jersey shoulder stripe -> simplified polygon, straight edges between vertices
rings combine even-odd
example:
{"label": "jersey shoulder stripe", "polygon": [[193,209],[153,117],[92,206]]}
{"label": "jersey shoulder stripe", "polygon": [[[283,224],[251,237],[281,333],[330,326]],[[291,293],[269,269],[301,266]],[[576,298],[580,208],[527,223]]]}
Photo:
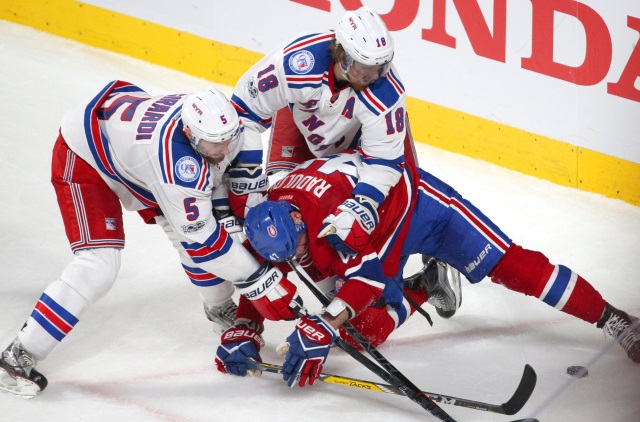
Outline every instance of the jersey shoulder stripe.
{"label": "jersey shoulder stripe", "polygon": [[296,39],[285,47],[283,51],[283,55],[287,56],[286,55],[292,52],[297,50],[308,49],[315,45],[319,43],[323,44],[331,41],[334,35],[334,32],[326,32],[324,33],[315,33],[304,35]]}
{"label": "jersey shoulder stripe", "polygon": [[[158,155],[164,183],[172,184],[192,189],[201,190],[205,190],[209,184],[210,169],[207,161],[194,150],[187,139],[182,130],[182,123],[174,118],[170,118],[164,125],[161,130],[161,138],[159,144],[159,151]],[[181,108],[179,107],[174,111],[173,116],[177,114]]]}
{"label": "jersey shoulder stripe", "polygon": [[393,68],[386,74],[387,78],[394,87],[398,93],[400,95],[404,93],[405,89],[403,84],[396,73]]}
{"label": "jersey shoulder stripe", "polygon": [[390,70],[384,78],[379,79],[367,89],[357,93],[359,100],[374,114],[378,115],[386,113],[389,109],[395,105],[404,93],[404,86],[394,73]]}
{"label": "jersey shoulder stripe", "polygon": [[358,92],[358,98],[367,109],[377,116],[384,114],[396,104],[404,92],[398,92],[395,86],[386,78],[379,84],[375,84],[376,86],[367,89],[363,91]]}
{"label": "jersey shoulder stripe", "polygon": [[239,97],[237,95],[233,94],[230,101],[236,110],[240,118],[246,121],[251,121],[255,122],[259,124],[266,129],[270,128],[273,118],[271,117],[264,119],[252,111],[250,107]]}
{"label": "jersey shoulder stripe", "polygon": [[289,88],[296,89],[308,87],[315,88],[320,88],[323,81],[324,75],[331,64],[332,60],[330,48],[330,43],[333,36],[333,32],[321,34],[312,34],[299,38],[287,46],[283,51],[283,68],[287,83]]}
{"label": "jersey shoulder stripe", "polygon": [[122,92],[140,92],[150,98],[147,93],[134,85],[123,81],[113,81],[108,84],[89,102],[85,109],[84,116],[84,127],[86,140],[99,171],[126,187],[129,192],[147,207],[155,207],[157,204],[151,192],[131,182],[123,176],[117,171],[108,148],[109,141],[107,137],[103,134],[99,124],[99,115],[98,111],[106,99],[110,97],[114,90],[119,90]]}

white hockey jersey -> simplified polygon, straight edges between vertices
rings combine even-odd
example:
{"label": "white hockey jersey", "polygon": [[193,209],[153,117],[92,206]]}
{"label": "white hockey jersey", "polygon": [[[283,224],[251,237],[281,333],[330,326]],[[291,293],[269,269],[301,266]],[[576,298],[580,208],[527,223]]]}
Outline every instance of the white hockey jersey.
{"label": "white hockey jersey", "polygon": [[255,65],[239,80],[231,100],[244,123],[246,129],[262,132],[269,128],[277,111],[288,106],[298,128],[305,138],[310,151],[317,157],[324,157],[344,150],[350,147],[357,147],[366,167],[352,195],[361,194],[381,203],[400,178],[404,161],[404,140],[406,132],[406,101],[404,87],[395,68],[369,86],[365,91],[357,92],[349,85],[337,90],[335,85],[333,68],[334,62],[329,48],[334,32],[328,32],[301,36],[268,55]]}
{"label": "white hockey jersey", "polygon": [[183,132],[180,116],[184,95],[177,94],[152,97],[140,88],[125,81],[113,81],[107,85],[88,103],[68,113],[61,124],[61,132],[70,149],[94,168],[117,195],[126,210],[139,210],[158,207],[166,218],[180,245],[198,267],[229,281],[245,280],[260,267],[251,254],[219,225],[213,215],[212,194],[217,187],[222,188],[223,176],[227,168],[238,163],[260,165],[262,160],[261,144],[252,145],[241,136],[231,144],[232,152],[220,164],[211,165],[194,150]]}

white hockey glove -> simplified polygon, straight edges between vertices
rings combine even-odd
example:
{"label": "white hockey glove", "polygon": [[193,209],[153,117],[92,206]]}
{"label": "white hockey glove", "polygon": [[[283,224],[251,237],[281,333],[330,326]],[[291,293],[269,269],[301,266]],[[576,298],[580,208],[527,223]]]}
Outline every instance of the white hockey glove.
{"label": "white hockey glove", "polygon": [[291,320],[297,318],[300,309],[302,305],[302,300],[298,294],[296,286],[284,276],[282,272],[277,268],[272,266],[270,262],[266,261],[247,281],[234,283],[240,294],[251,301],[255,308],[264,318],[275,321],[282,320]]}
{"label": "white hockey glove", "polygon": [[325,237],[332,247],[339,251],[350,255],[354,255],[361,251],[369,240],[369,236],[376,226],[379,220],[377,209],[378,203],[367,197],[362,195],[356,195],[356,198],[349,198],[340,205],[334,213],[328,216],[323,221],[323,225],[317,237]]}
{"label": "white hockey glove", "polygon": [[219,209],[214,208],[213,212],[216,219],[219,225],[223,227],[231,236],[235,242],[242,244],[246,238],[243,229],[243,220],[237,217],[232,214],[228,207],[224,207]]}
{"label": "white hockey glove", "polygon": [[259,204],[265,200],[265,196],[268,188],[268,178],[262,171],[261,167],[246,168],[242,167],[228,169],[230,185],[229,194],[229,204],[233,214],[243,218],[248,210],[252,207]]}

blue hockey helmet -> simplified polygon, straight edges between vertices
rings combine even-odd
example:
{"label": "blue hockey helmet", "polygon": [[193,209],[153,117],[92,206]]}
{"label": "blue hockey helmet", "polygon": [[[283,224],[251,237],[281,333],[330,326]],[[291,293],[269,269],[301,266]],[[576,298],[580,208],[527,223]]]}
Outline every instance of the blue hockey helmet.
{"label": "blue hockey helmet", "polygon": [[290,212],[298,210],[286,201],[266,201],[251,208],[246,215],[244,223],[244,229],[250,243],[261,256],[270,261],[277,262],[283,262],[295,255],[298,244],[298,236],[305,228],[303,224],[297,226],[290,216]]}

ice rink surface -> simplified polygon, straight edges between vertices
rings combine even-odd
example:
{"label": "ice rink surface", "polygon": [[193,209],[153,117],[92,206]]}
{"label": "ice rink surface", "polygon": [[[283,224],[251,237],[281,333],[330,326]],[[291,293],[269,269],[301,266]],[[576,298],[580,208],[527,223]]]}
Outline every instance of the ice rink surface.
{"label": "ice rink surface", "polygon": [[[275,374],[265,374],[259,378],[226,377],[214,369],[213,361],[218,339],[204,315],[196,288],[189,283],[172,248],[159,227],[143,225],[136,213],[125,213],[127,241],[119,278],[109,294],[84,314],[76,328],[38,367],[48,378],[50,387],[31,401],[0,394],[0,419],[4,421],[225,421],[403,421],[436,420],[411,401],[403,397],[320,383],[310,388],[289,389]],[[424,305],[434,319],[433,327],[416,314],[378,350],[423,390],[499,404],[513,393],[525,364],[532,364],[538,375],[538,386],[523,411],[511,417],[446,405],[441,406],[459,421],[506,421],[535,416],[543,422],[640,422],[640,366],[632,363],[621,349],[598,329],[539,302],[485,280],[475,286],[463,280],[463,306],[451,320],[440,319],[430,305]],[[0,189],[3,198],[0,210],[0,256],[2,271],[0,283],[0,349],[6,347],[28,316],[42,290],[58,277],[71,258],[50,179],[51,150],[64,113],[93,95],[112,79],[124,79],[154,94],[185,93],[209,86],[209,82],[0,20]],[[619,201],[561,186],[419,144],[420,166],[448,182],[495,221],[518,244],[544,252],[555,263],[567,265],[589,280],[609,302],[636,315],[640,314],[640,208]],[[326,372],[370,380],[381,381],[340,350],[333,350],[325,366]],[[262,357],[267,362],[282,363],[274,349],[294,329],[291,322],[267,323]],[[590,376],[579,381],[564,374],[569,365],[588,365]],[[315,300],[301,287],[307,306],[313,309]],[[407,274],[419,268],[417,258],[407,267]],[[232,88],[220,87],[229,95]]]}

